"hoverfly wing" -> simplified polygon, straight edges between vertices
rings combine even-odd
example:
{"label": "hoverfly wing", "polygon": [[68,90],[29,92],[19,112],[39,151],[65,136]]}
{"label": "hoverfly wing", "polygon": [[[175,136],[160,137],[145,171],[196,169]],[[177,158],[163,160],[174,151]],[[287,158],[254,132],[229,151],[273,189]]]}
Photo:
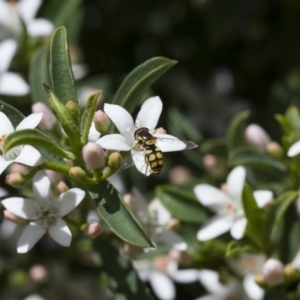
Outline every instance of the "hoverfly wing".
{"label": "hoverfly wing", "polygon": [[121,167],[122,169],[126,169],[134,165],[134,162],[131,155],[130,154],[124,158],[121,163]]}
{"label": "hoverfly wing", "polygon": [[156,145],[163,151],[161,152],[179,151],[187,149],[194,149],[198,147],[198,145],[192,141],[180,140],[171,136],[169,137],[163,137],[167,135],[162,136],[156,135]]}

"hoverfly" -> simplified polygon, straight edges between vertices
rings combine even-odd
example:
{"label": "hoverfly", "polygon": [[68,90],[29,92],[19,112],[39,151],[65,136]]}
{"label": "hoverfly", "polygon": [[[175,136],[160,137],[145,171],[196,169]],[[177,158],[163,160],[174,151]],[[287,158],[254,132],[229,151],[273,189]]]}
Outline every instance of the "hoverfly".
{"label": "hoverfly", "polygon": [[[150,133],[148,128],[144,127],[140,127],[134,131],[134,137],[135,141],[132,147],[131,153],[132,155],[125,158],[122,162],[122,169],[129,168],[137,162],[137,159],[132,159],[135,155],[139,155],[139,159],[142,159],[143,159],[146,164],[145,176],[149,175],[151,172],[155,174],[160,174],[162,170],[163,166],[163,155],[162,150],[164,152],[196,148],[198,145],[191,141],[183,141],[173,137],[174,136],[165,137],[169,135],[163,134],[161,138],[157,133],[155,137]],[[164,149],[167,145],[168,149],[172,149],[172,147],[179,148],[175,150],[170,150]],[[139,154],[143,154],[143,158],[141,158]],[[141,160],[140,163],[144,163]]]}

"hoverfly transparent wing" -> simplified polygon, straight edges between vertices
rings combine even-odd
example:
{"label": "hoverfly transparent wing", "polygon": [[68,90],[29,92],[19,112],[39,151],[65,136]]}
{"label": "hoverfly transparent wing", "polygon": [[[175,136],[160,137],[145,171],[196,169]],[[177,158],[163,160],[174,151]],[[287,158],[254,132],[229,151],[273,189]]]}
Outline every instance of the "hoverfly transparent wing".
{"label": "hoverfly transparent wing", "polygon": [[160,149],[162,152],[179,151],[189,149],[194,149],[198,147],[198,145],[192,141],[180,140],[171,136],[170,137],[163,137],[167,135],[162,136],[156,135],[156,144]]}
{"label": "hoverfly transparent wing", "polygon": [[132,155],[130,154],[124,158],[121,163],[121,167],[122,169],[126,169],[134,165],[134,160],[133,162]]}

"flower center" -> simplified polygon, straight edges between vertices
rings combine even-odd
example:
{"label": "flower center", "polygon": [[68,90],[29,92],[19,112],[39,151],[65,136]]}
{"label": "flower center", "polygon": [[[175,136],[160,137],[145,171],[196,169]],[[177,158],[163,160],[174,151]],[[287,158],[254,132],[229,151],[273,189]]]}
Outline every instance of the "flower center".
{"label": "flower center", "polygon": [[168,257],[166,256],[159,256],[161,257],[157,257],[154,262],[154,265],[156,269],[162,271],[162,272],[166,272],[168,268],[170,262]]}
{"label": "flower center", "polygon": [[36,219],[39,220],[43,221],[44,225],[45,229],[46,228],[50,227],[48,226],[54,223],[58,217],[58,212],[56,208],[48,204],[48,206],[46,207],[38,207],[38,209],[36,213]]}

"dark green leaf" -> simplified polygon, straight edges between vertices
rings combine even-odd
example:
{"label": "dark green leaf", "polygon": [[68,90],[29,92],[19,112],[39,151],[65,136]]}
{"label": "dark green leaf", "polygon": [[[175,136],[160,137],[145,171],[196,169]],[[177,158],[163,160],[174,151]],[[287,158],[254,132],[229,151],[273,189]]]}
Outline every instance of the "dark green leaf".
{"label": "dark green leaf", "polygon": [[42,83],[43,82],[49,83],[50,81],[48,70],[48,44],[40,47],[35,51],[33,56],[31,60],[29,72],[29,80],[31,88],[31,94],[33,102],[42,102],[49,106],[47,96],[47,95],[43,86]]}
{"label": "dark green leaf", "polygon": [[206,153],[218,155],[226,156],[227,151],[225,139],[221,138],[214,138],[207,140],[200,145],[200,149],[201,153],[206,154]]}
{"label": "dark green leaf", "polygon": [[235,256],[241,254],[245,252],[252,252],[250,251],[254,249],[252,248],[248,245],[243,244],[239,241],[234,240],[230,242],[229,242],[227,246],[226,252],[226,256]]}
{"label": "dark green leaf", "polygon": [[63,27],[58,27],[53,34],[51,42],[50,51],[50,71],[52,86],[54,93],[60,100],[64,104],[71,100],[78,103],[77,91],[76,90],[69,54],[66,29]]}
{"label": "dark green leaf", "polygon": [[4,142],[3,149],[4,153],[16,146],[23,145],[27,144],[39,149],[40,148],[45,148],[50,152],[60,157],[65,158],[74,159],[74,155],[71,153],[59,147],[56,142],[55,142],[50,138],[36,129],[25,129],[23,130],[19,130],[14,132],[10,134],[6,137]]}
{"label": "dark green leaf", "polygon": [[146,235],[141,226],[130,211],[121,196],[113,186],[109,182],[105,180],[95,185],[91,185],[87,186],[91,196],[94,200],[96,202],[98,211],[101,217],[109,226],[111,230],[124,240],[132,244],[137,245],[143,247],[153,247],[152,243]]}
{"label": "dark green leaf", "polygon": [[137,67],[127,76],[118,90],[114,98],[113,103],[124,107],[130,114],[138,104],[145,91],[164,73],[178,62],[162,57],[156,57],[151,59],[150,59],[145,62]]}
{"label": "dark green leaf", "polygon": [[176,188],[172,186],[164,185],[165,186],[160,186],[156,188],[156,196],[160,199],[162,203],[166,208],[172,215],[180,220],[192,223],[201,224],[207,220],[207,216],[205,212],[197,200],[194,194],[185,191],[179,188]]}
{"label": "dark green leaf", "polygon": [[6,103],[2,101],[0,101],[0,111],[4,113],[8,118],[11,122],[14,128],[16,128],[24,118],[25,118],[23,114],[15,108]]}

